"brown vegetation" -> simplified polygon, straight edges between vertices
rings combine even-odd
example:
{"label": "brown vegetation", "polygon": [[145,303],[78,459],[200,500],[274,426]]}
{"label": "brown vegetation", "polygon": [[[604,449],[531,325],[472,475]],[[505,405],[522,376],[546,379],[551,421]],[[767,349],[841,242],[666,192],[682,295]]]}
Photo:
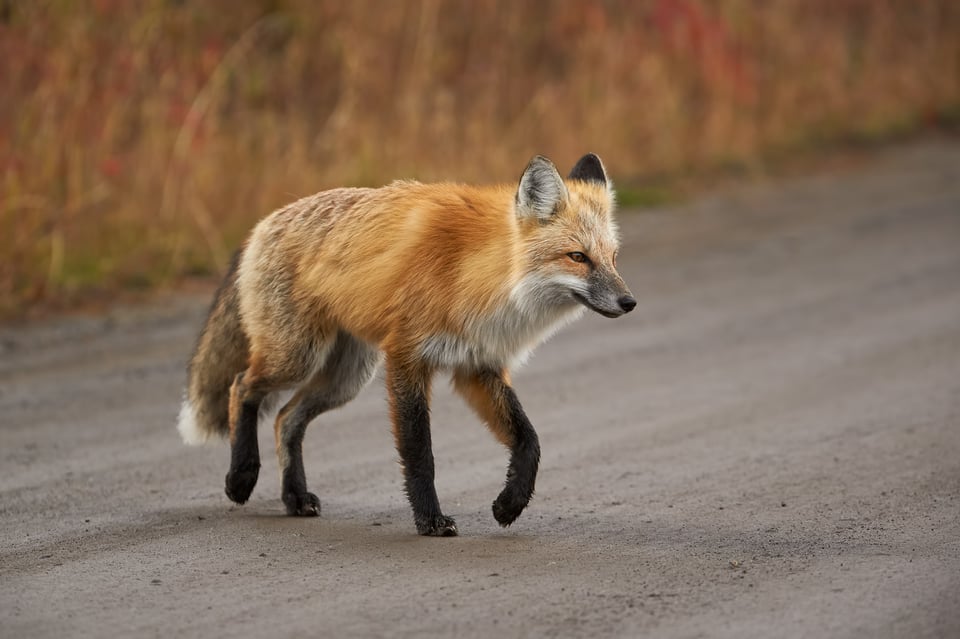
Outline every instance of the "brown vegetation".
{"label": "brown vegetation", "polygon": [[813,141],[880,136],[957,113],[960,96],[960,4],[952,0],[725,0],[578,1],[424,0],[341,2],[337,0],[154,0],[146,3],[121,0],[0,0],[0,315],[21,312],[39,301],[76,299],[90,290],[153,286],[185,275],[217,272],[255,219],[290,199],[336,184],[375,184],[401,177],[488,181],[514,180],[531,154],[544,152],[565,166],[588,149],[602,155],[621,182],[646,174],[753,162],[763,152],[790,150]]}

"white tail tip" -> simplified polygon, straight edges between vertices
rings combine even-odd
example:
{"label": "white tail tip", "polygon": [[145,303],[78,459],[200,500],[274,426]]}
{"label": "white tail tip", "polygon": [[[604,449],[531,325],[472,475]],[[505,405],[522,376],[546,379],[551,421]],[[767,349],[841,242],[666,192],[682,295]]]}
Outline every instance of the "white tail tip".
{"label": "white tail tip", "polygon": [[179,415],[177,427],[184,443],[188,445],[199,445],[204,443],[209,439],[209,435],[199,429],[194,410],[188,399],[184,398]]}

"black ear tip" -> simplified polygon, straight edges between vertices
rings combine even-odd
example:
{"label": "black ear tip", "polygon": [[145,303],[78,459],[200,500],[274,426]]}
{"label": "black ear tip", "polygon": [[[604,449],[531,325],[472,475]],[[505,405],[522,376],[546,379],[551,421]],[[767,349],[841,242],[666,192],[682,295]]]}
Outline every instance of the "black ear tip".
{"label": "black ear tip", "polygon": [[596,167],[602,169],[602,162],[599,157],[599,156],[592,152],[584,155],[578,162],[578,164],[582,164],[587,166]]}
{"label": "black ear tip", "polygon": [[587,153],[578,161],[569,174],[568,179],[584,181],[593,181],[607,184],[607,179],[603,165],[599,157],[593,153]]}

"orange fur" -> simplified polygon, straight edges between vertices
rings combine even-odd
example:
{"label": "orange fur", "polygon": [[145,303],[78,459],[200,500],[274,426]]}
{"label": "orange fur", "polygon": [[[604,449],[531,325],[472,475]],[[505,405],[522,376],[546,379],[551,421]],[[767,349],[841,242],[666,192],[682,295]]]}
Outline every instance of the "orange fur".
{"label": "orange fur", "polygon": [[[454,184],[426,184],[398,182],[379,189],[338,190],[313,196],[291,210],[283,210],[264,220],[254,233],[251,249],[266,248],[270,254],[260,267],[291,273],[295,315],[312,324],[310,333],[328,333],[334,324],[389,352],[401,353],[435,334],[463,335],[468,319],[485,316],[504,302],[523,276],[537,268],[580,273],[585,267],[565,259],[566,252],[584,250],[584,237],[595,255],[612,256],[614,236],[606,237],[590,225],[608,225],[611,206],[605,188],[588,183],[568,182],[569,200],[558,209],[554,223],[516,219],[512,190],[505,187],[477,187]],[[244,291],[249,279],[241,269],[241,304],[262,306],[275,292],[257,287]],[[257,312],[244,313],[254,343],[258,334],[272,336],[264,342],[274,341],[276,322],[267,317],[261,325]]]}

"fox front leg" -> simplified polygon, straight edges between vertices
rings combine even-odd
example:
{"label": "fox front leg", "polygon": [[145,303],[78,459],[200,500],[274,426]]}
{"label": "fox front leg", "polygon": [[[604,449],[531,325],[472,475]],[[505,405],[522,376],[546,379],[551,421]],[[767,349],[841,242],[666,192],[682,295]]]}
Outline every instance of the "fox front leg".
{"label": "fox front leg", "polygon": [[505,486],[492,505],[493,515],[500,525],[506,527],[513,523],[528,504],[534,492],[540,457],[540,449],[538,437],[509,382],[507,371],[458,371],[454,376],[454,386],[488,426],[498,440],[509,448],[511,453]]}
{"label": "fox front leg", "polygon": [[455,520],[442,514],[434,484],[434,462],[430,432],[429,401],[430,371],[417,366],[405,367],[387,357],[387,382],[396,446],[402,460],[406,492],[412,508],[418,533],[427,536],[454,536],[458,533]]}

